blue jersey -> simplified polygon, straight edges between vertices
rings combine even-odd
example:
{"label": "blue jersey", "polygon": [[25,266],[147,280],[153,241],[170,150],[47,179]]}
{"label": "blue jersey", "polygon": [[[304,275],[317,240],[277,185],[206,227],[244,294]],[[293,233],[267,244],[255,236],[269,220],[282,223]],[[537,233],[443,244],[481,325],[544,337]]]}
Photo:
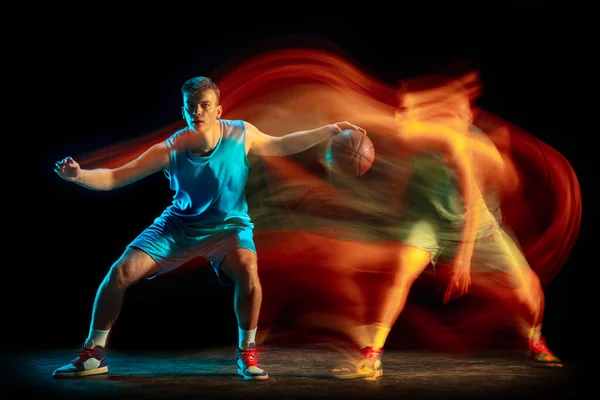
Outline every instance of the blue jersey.
{"label": "blue jersey", "polygon": [[245,148],[245,129],[244,122],[240,120],[219,120],[221,128],[221,136],[213,151],[208,156],[197,156],[185,144],[184,137],[188,128],[180,130],[167,139],[166,143],[170,152],[170,167],[164,172],[170,181],[170,186],[174,193],[172,204],[164,211],[163,217],[171,216],[185,224],[188,228],[192,226],[203,231],[218,230],[239,227],[253,227],[248,211],[245,190],[250,168]]}

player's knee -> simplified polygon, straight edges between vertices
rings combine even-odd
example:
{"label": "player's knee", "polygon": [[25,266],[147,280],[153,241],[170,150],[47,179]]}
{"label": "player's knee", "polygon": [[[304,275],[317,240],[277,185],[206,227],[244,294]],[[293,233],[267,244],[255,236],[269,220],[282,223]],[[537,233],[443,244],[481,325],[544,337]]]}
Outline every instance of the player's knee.
{"label": "player's knee", "polygon": [[398,253],[398,265],[397,267],[398,271],[396,280],[400,283],[408,283],[414,281],[431,262],[431,256],[429,252],[423,249],[409,246],[403,246]]}
{"label": "player's knee", "polygon": [[116,262],[111,268],[108,275],[108,280],[110,284],[115,285],[121,288],[126,288],[132,285],[135,281],[133,271],[133,267],[131,263],[125,262]]}
{"label": "player's knee", "polygon": [[256,260],[248,257],[249,258],[244,258],[240,259],[238,266],[238,272],[244,280],[253,281],[257,279],[258,275],[258,270]]}
{"label": "player's knee", "polygon": [[252,282],[258,280],[258,268],[256,256],[251,251],[236,251],[229,254],[223,267],[230,276],[235,280],[239,282]]}
{"label": "player's knee", "polygon": [[113,264],[107,276],[109,284],[115,285],[121,288],[127,288],[129,287],[138,281],[149,272],[145,269],[145,264],[141,258],[136,256],[136,254],[127,253]]}

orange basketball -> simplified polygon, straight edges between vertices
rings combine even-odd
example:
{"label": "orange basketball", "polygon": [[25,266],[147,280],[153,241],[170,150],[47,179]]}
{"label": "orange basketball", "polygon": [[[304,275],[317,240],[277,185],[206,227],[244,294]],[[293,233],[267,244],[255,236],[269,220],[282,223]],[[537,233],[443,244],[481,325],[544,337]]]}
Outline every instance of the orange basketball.
{"label": "orange basketball", "polygon": [[326,149],[326,159],[329,165],[337,172],[352,176],[360,176],[367,172],[371,167],[374,160],[375,153],[373,144],[368,135],[356,130],[350,129],[346,129],[341,132],[330,139]]}

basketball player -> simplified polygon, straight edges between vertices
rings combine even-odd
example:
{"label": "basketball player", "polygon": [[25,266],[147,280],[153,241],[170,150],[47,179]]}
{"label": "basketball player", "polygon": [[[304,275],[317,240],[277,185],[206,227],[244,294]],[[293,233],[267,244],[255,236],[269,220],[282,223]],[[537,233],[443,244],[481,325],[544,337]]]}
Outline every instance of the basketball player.
{"label": "basketball player", "polygon": [[249,217],[245,191],[249,170],[248,153],[264,156],[284,156],[301,152],[348,128],[366,133],[363,129],[348,122],[333,123],[315,129],[295,132],[279,137],[267,135],[247,121],[221,119],[223,109],[220,103],[220,91],[216,84],[208,77],[193,77],[182,85],[183,105],[180,111],[188,126],[172,134],[168,139],[150,147],[136,159],[116,168],[83,169],[77,161],[69,156],[55,163],[55,171],[61,178],[91,190],[109,191],[120,188],[162,170],[166,175],[175,194],[171,205],[128,245],[121,256],[112,266],[99,286],[93,307],[89,333],[79,354],[70,362],[54,371],[53,377],[77,377],[107,373],[108,369],[106,357],[107,339],[112,327],[119,315],[126,289],[143,278],[150,279],[173,270],[194,257],[201,256],[208,259],[222,284],[235,286],[234,310],[239,328],[239,339],[236,351],[238,374],[247,380],[260,380],[269,378],[267,372],[260,368],[255,343],[255,338],[262,297],[261,286],[257,271],[257,258],[253,235],[253,223]]}
{"label": "basketball player", "polygon": [[402,214],[396,237],[403,244],[397,254],[395,275],[383,301],[367,325],[358,327],[364,332],[361,352],[355,360],[332,370],[333,376],[342,379],[363,378],[373,380],[383,375],[381,353],[391,328],[404,308],[409,291],[415,280],[428,266],[442,260],[453,264],[452,276],[444,298],[445,303],[469,291],[492,297],[501,301],[515,314],[519,333],[528,347],[531,359],[538,363],[550,366],[562,366],[562,361],[549,350],[541,332],[544,304],[544,295],[538,278],[523,255],[515,238],[503,220],[500,205],[501,192],[512,190],[518,184],[513,163],[499,152],[489,137],[473,125],[470,101],[463,84],[449,85],[445,90],[404,91],[402,98],[402,110],[397,117],[399,158],[411,171],[407,185],[403,187]]}

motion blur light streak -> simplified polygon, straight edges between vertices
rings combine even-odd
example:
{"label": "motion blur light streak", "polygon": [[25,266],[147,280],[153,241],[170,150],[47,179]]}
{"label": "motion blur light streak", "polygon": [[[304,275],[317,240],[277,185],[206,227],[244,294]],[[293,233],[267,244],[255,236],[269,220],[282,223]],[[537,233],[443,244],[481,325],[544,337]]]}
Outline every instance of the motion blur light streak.
{"label": "motion blur light streak", "polygon": [[[557,276],[574,246],[581,224],[581,194],[577,177],[570,163],[557,151],[531,134],[496,115],[473,104],[483,91],[477,71],[467,71],[462,75],[440,82],[429,76],[414,78],[409,82],[416,94],[405,97],[413,110],[404,121],[399,119],[399,95],[407,90],[406,80],[390,85],[370,76],[339,54],[322,50],[289,49],[266,52],[239,64],[220,78],[223,118],[248,120],[265,132],[275,136],[331,122],[349,120],[366,129],[375,146],[376,156],[373,166],[364,176],[348,179],[332,175],[325,163],[325,144],[291,157],[250,157],[253,164],[247,191],[251,215],[256,225],[255,234],[264,299],[260,327],[282,328],[283,318],[309,330],[324,327],[350,336],[361,322],[351,318],[349,310],[362,309],[363,314],[369,314],[369,307],[377,307],[377,296],[396,264],[398,243],[390,239],[390,232],[404,210],[398,209],[396,200],[402,192],[408,172],[403,164],[397,140],[401,129],[412,129],[414,134],[434,132],[439,135],[455,135],[477,157],[487,158],[492,143],[514,169],[514,178],[501,188],[502,209],[504,216],[518,238],[525,255],[544,286]],[[165,139],[174,131],[184,126],[182,121],[176,121],[163,128],[132,140],[85,155],[80,162],[84,168],[113,166],[138,156],[148,145]],[[447,324],[450,317],[459,321],[476,320],[479,325],[498,323],[493,316],[478,314],[466,307],[460,312],[448,312],[446,316],[433,317],[426,307],[413,306],[404,314],[411,324],[428,326],[424,331],[433,332],[431,324]],[[464,138],[457,126],[465,115],[473,119],[473,124],[488,134],[491,143],[481,143]],[[431,344],[456,343],[454,335],[430,335]],[[423,278],[436,277],[427,273]]]}

